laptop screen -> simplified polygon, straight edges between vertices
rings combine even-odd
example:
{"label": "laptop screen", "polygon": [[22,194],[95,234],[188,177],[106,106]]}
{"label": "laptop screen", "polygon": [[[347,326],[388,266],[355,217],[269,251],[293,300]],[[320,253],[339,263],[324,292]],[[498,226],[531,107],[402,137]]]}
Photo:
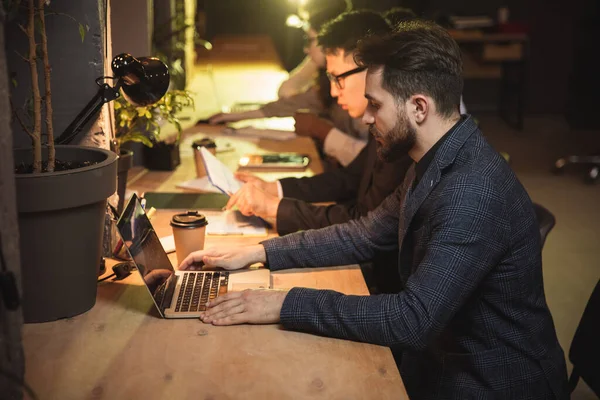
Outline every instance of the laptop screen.
{"label": "laptop screen", "polygon": [[161,313],[164,307],[163,302],[168,286],[169,279],[174,272],[173,268],[167,255],[163,248],[157,235],[143,209],[137,196],[133,195],[122,214],[117,224],[123,242],[127,249]]}

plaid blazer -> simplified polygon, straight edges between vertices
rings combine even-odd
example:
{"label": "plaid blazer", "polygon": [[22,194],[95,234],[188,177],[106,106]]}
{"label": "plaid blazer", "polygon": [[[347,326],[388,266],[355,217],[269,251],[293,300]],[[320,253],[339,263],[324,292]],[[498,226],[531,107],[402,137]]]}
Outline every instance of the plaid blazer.
{"label": "plaid blazer", "polygon": [[471,118],[462,121],[440,147],[424,175],[413,191],[414,167],[410,169],[402,186],[375,210],[359,220],[263,241],[270,270],[352,264],[370,259],[375,251],[401,248],[398,269],[406,289],[398,293],[373,296],[348,296],[333,291],[294,288],[287,295],[281,313],[281,323],[286,328],[404,349],[400,371],[410,399],[567,399],[565,357],[557,339],[552,318],[546,303],[543,285],[540,236],[532,204],[525,190],[501,156],[488,144]]}

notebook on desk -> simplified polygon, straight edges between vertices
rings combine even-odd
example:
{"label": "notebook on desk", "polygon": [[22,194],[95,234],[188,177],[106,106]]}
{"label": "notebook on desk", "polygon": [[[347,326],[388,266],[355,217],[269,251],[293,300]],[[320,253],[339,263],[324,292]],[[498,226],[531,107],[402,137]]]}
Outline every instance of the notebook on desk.
{"label": "notebook on desk", "polygon": [[263,268],[250,270],[230,271],[175,271],[157,235],[145,213],[137,196],[133,195],[122,214],[117,224],[117,228],[128,251],[149,292],[160,315],[164,318],[196,318],[206,309],[205,305],[207,301],[227,292],[270,287],[270,271]]}
{"label": "notebook on desk", "polygon": [[208,209],[221,210],[227,203],[230,197],[220,192],[218,193],[188,193],[166,192],[145,192],[143,196],[146,200],[148,210],[152,207],[159,209],[201,209],[206,210]]}

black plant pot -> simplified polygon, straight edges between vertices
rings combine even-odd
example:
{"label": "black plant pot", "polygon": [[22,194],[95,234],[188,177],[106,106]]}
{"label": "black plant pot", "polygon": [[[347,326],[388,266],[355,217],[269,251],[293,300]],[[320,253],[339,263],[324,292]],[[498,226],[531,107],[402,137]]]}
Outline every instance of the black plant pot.
{"label": "black plant pot", "polygon": [[117,209],[119,216],[123,211],[127,181],[128,171],[132,168],[133,164],[133,152],[129,150],[121,149],[119,153],[118,163],[117,178],[117,191],[119,199]]}
{"label": "black plant pot", "polygon": [[158,142],[152,147],[144,147],[143,153],[144,157],[144,166],[150,170],[171,171],[180,165],[180,160],[179,143],[172,143]]}
{"label": "black plant pot", "polygon": [[[116,191],[117,155],[107,150],[77,146],[56,146],[56,158],[65,161],[91,161],[97,164],[87,167],[59,172],[35,174],[16,174],[16,184],[22,269],[23,311],[24,322],[44,322],[77,315],[89,310],[96,302],[97,276],[100,260],[107,198]],[[28,164],[32,161],[32,149],[15,149],[15,164],[23,163]]]}

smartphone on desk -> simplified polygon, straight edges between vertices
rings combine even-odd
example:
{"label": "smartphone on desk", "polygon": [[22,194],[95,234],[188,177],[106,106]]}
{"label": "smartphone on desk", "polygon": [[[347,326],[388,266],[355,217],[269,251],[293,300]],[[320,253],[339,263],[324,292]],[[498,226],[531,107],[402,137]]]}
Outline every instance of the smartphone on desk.
{"label": "smartphone on desk", "polygon": [[243,169],[245,168],[250,169],[279,169],[302,170],[310,163],[310,158],[308,155],[296,153],[280,153],[276,154],[250,154],[242,157],[239,162],[239,167]]}

